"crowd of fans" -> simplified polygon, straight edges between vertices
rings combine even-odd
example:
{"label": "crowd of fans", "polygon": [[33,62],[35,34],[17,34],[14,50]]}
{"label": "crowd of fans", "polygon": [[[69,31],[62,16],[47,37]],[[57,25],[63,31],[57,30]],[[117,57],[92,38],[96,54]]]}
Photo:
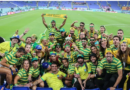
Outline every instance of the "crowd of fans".
{"label": "crowd of fans", "polygon": [[[29,29],[26,29],[20,36],[17,29],[16,33],[10,39],[10,41],[6,41],[2,38],[0,38],[0,77],[0,84],[3,85],[5,79],[7,83],[6,88],[12,89],[13,86],[25,87],[29,87],[33,90],[36,90],[37,87],[50,87],[54,90],[59,90],[63,87],[75,87],[79,90],[98,88],[101,90],[106,90],[108,87],[111,90],[115,90],[116,87],[122,88],[126,87],[126,90],[130,89],[130,51],[129,47],[130,43],[130,39],[123,37],[124,33],[122,29],[117,30],[117,35],[113,36],[113,34],[107,35],[105,26],[100,26],[100,30],[96,30],[93,23],[89,23],[89,29],[85,29],[85,23],[81,21],[78,27],[74,25],[79,21],[73,22],[70,26],[70,31],[68,32],[63,28],[62,28],[65,24],[67,19],[67,15],[63,22],[60,26],[56,26],[56,21],[52,20],[50,25],[47,24],[44,17],[44,14],[42,14],[42,20],[50,35],[43,34],[45,33],[40,34],[40,41],[38,44],[36,41],[38,36],[34,34],[32,36],[26,37],[26,40],[22,37],[28,33]],[[76,30],[78,31],[78,35],[74,35]]]}

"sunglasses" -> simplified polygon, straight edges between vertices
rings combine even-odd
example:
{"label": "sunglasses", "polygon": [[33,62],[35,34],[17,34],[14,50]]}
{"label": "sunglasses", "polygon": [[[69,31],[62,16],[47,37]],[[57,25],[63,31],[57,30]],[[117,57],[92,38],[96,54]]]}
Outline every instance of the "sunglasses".
{"label": "sunglasses", "polygon": [[81,25],[79,26],[83,26],[85,25]]}
{"label": "sunglasses", "polygon": [[90,41],[95,41],[95,39],[90,39]]}
{"label": "sunglasses", "polygon": [[82,41],[83,43],[87,41]]}
{"label": "sunglasses", "polygon": [[93,27],[95,26],[91,26],[89,27]]}
{"label": "sunglasses", "polygon": [[62,48],[59,46],[55,47],[58,48]]}

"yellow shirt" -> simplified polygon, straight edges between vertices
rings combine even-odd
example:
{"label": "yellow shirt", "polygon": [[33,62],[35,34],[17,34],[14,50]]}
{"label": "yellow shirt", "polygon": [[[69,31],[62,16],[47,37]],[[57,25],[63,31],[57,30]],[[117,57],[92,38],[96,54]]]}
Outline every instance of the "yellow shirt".
{"label": "yellow shirt", "polygon": [[63,87],[63,83],[62,80],[58,79],[58,76],[59,78],[62,74],[63,77],[66,77],[66,74],[60,71],[59,70],[57,74],[54,74],[49,72],[45,74],[41,77],[42,80],[47,82],[48,86],[51,88],[53,88],[53,90],[61,90],[59,89]]}
{"label": "yellow shirt", "polygon": [[11,52],[12,51],[16,51],[16,47],[14,46],[15,47],[11,47],[11,41],[7,41],[0,44],[0,53]]}
{"label": "yellow shirt", "polygon": [[[42,50],[44,50],[46,48],[43,44],[39,44],[42,46]],[[45,55],[45,52],[42,52],[42,57],[46,56]]]}
{"label": "yellow shirt", "polygon": [[87,79],[87,78],[89,74],[90,72],[91,74],[91,67],[89,63],[86,63],[87,67],[87,70],[85,64],[85,62],[83,66],[81,66],[77,67],[79,68],[75,67],[76,74],[79,74],[81,79],[82,80]]}
{"label": "yellow shirt", "polygon": [[113,40],[109,40],[109,44],[112,45],[113,44]]}

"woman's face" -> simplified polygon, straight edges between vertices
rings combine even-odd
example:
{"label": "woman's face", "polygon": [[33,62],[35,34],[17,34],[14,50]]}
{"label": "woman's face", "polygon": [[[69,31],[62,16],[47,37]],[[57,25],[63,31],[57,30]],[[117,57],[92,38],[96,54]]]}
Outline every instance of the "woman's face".
{"label": "woman's face", "polygon": [[31,45],[28,45],[25,47],[25,50],[28,54],[31,50]]}
{"label": "woman's face", "polygon": [[121,46],[121,51],[124,52],[125,52],[127,48],[127,44],[126,43],[122,43]]}
{"label": "woman's face", "polygon": [[23,68],[27,70],[29,69],[29,61],[25,60],[27,61],[24,61],[24,63]]}
{"label": "woman's face", "polygon": [[106,47],[107,43],[107,40],[106,39],[102,39],[101,41],[101,45]]}
{"label": "woman's face", "polygon": [[34,66],[32,67],[38,67],[38,61],[33,61],[32,65]]}
{"label": "woman's face", "polygon": [[96,59],[96,57],[92,56],[91,57],[91,62],[94,63],[95,63]]}
{"label": "woman's face", "polygon": [[96,47],[91,47],[91,52],[96,54],[97,52],[97,51]]}
{"label": "woman's face", "polygon": [[70,52],[70,47],[68,45],[65,49],[66,52]]}

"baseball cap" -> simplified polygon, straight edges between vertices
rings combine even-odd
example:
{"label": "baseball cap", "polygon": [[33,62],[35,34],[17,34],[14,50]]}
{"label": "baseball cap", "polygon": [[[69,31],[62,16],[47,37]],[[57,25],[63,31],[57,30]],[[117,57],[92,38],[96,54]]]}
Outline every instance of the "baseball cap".
{"label": "baseball cap", "polygon": [[50,51],[50,55],[56,55],[56,52],[52,51],[51,53]]}
{"label": "baseball cap", "polygon": [[45,62],[43,64],[42,62],[42,67],[43,69],[47,69],[49,67],[49,63]]}
{"label": "baseball cap", "polygon": [[54,33],[50,33],[49,36],[54,35],[56,35]]}
{"label": "baseball cap", "polygon": [[84,58],[83,54],[79,54],[78,53],[77,58]]}
{"label": "baseball cap", "polygon": [[65,32],[65,30],[66,29],[62,28],[61,27],[60,32]]}
{"label": "baseball cap", "polygon": [[53,22],[57,22],[54,20],[52,20],[51,23]]}
{"label": "baseball cap", "polygon": [[38,45],[37,44],[36,49],[41,50],[42,48],[42,46]]}
{"label": "baseball cap", "polygon": [[32,58],[31,62],[36,61],[38,61],[38,58],[34,57],[36,58]]}

